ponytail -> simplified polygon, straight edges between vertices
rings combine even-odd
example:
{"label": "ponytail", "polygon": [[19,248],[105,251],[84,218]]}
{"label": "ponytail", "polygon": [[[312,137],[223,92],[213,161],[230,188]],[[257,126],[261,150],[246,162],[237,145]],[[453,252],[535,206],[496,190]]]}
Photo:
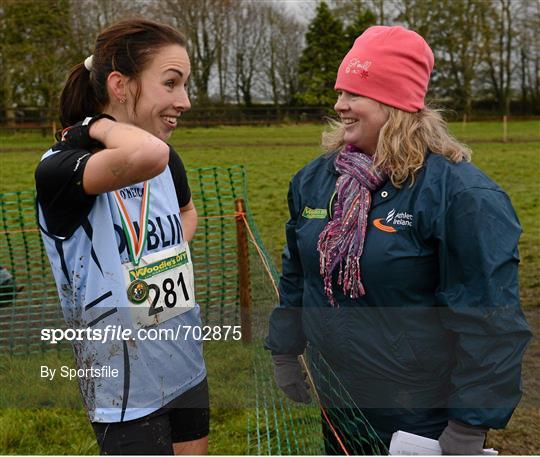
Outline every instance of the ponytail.
{"label": "ponytail", "polygon": [[83,63],[79,63],[71,70],[60,97],[60,120],[63,128],[73,125],[88,116],[92,116],[100,113],[103,107],[97,100],[95,93],[90,80],[91,72],[86,69]]}

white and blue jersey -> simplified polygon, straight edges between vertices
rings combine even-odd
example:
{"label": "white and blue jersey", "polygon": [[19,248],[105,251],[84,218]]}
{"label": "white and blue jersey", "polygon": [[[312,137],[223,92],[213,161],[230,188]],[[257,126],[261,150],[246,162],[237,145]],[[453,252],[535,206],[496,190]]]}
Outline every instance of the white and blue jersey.
{"label": "white and blue jersey", "polygon": [[[128,300],[122,264],[130,261],[127,244],[117,205],[112,192],[93,196],[85,195],[82,189],[82,172],[89,156],[87,151],[68,149],[59,142],[44,155],[36,173],[39,221],[43,239],[57,285],[62,311],[68,327],[75,329],[102,329],[102,335],[108,325],[131,330],[131,339],[85,339],[73,343],[77,368],[82,369],[109,367],[118,370],[118,376],[102,378],[80,377],[79,382],[85,405],[92,422],[116,422],[132,420],[150,414],[201,382],[206,375],[201,342],[187,337],[180,331],[177,339],[142,340],[137,337],[139,327],[133,322],[131,311],[134,305]],[[158,253],[183,243],[182,221],[179,210],[190,198],[185,172],[177,154],[172,149],[169,166],[159,175],[150,180],[150,201],[148,217],[148,233],[143,255]],[[122,189],[118,192],[138,232],[143,182]],[[201,325],[199,305],[192,309],[160,323],[156,329],[171,329],[175,333],[179,327]],[[179,190],[178,174],[185,186]]]}

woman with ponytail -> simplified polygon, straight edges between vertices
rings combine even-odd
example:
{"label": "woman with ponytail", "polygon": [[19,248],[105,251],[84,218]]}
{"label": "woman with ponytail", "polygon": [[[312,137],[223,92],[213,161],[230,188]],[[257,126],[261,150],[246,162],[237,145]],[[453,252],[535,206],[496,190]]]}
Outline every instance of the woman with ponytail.
{"label": "woman with ponytail", "polygon": [[44,154],[35,174],[39,224],[57,285],[62,310],[67,326],[82,332],[73,345],[81,393],[102,454],[206,454],[209,425],[208,390],[201,343],[190,335],[154,341],[146,337],[151,328],[161,335],[176,334],[185,326],[201,326],[199,307],[194,298],[193,273],[189,245],[197,226],[197,216],[183,164],[179,156],[167,143],[182,114],[190,108],[187,85],[190,74],[190,62],[184,37],[172,27],[142,19],[118,22],[102,31],[97,38],[93,54],[75,67],[70,74],[61,95],[60,116],[63,130],[56,143]]}
{"label": "woman with ponytail", "polygon": [[506,425],[521,396],[521,362],[530,333],[519,304],[517,243],[522,230],[507,194],[470,162],[471,151],[452,137],[439,113],[423,104],[435,58],[421,35],[401,27],[373,26],[359,36],[339,67],[336,81],[338,122],[322,137],[326,153],[298,172],[291,181],[288,200],[291,219],[286,223],[286,245],[279,288],[280,302],[271,315],[267,348],[272,351],[277,385],[294,401],[310,402],[310,395],[297,357],[306,350],[323,414],[323,429],[327,454],[361,454],[386,453],[393,434],[399,430],[438,440],[443,454],[481,454],[488,428],[500,429]]}

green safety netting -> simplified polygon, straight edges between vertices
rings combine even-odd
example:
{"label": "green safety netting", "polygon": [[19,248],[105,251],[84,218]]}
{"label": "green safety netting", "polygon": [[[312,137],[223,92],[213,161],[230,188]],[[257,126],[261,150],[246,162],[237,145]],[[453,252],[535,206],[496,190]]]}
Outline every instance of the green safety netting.
{"label": "green safety netting", "polygon": [[[246,397],[233,406],[245,408],[247,420],[247,453],[260,455],[325,454],[322,423],[331,428],[334,434],[345,439],[335,451],[342,454],[351,450],[374,454],[386,453],[386,449],[331,370],[319,355],[306,354],[312,377],[324,380],[341,399],[341,408],[322,413],[315,396],[310,405],[299,405],[288,400],[275,386],[270,355],[262,348],[270,312],[277,302],[276,284],[278,279],[278,272],[260,237],[247,204],[246,178],[243,166],[232,166],[228,168],[212,167],[188,170],[193,197],[199,216],[197,234],[191,246],[195,270],[197,299],[201,307],[203,323],[207,325],[239,325],[241,320],[238,254],[238,225],[244,225],[248,253],[252,340],[246,355],[251,358],[249,380],[245,383]],[[69,347],[66,343],[53,346],[40,342],[40,328],[64,328],[56,288],[35,220],[35,191],[22,191],[0,194],[0,266],[10,272],[14,280],[5,281],[7,275],[0,276],[0,349],[3,354],[19,355]],[[243,199],[246,204],[245,214],[236,213],[235,206],[236,199]],[[210,344],[207,351],[219,352],[228,346]]]}
{"label": "green safety netting", "polygon": [[319,409],[315,403],[308,405],[299,405],[286,398],[275,385],[273,378],[273,366],[268,352],[263,349],[264,339],[267,332],[269,314],[277,302],[276,285],[278,281],[278,273],[270,256],[266,250],[249,211],[247,217],[249,232],[249,260],[253,307],[253,331],[252,374],[253,396],[248,415],[248,453],[258,455],[319,455],[324,453]]}
{"label": "green safety netting", "polygon": [[[3,279],[0,285],[0,349],[2,353],[17,354],[32,352],[41,348],[39,337],[39,327],[63,327],[63,320],[60,313],[56,288],[40,236],[36,226],[34,199],[34,191],[0,194],[0,222],[1,226],[0,249],[0,263]],[[7,272],[12,276],[13,280],[6,280]]]}
{"label": "green safety netting", "polygon": [[[59,307],[56,288],[40,235],[36,226],[35,211],[35,190],[0,194],[0,265],[3,269],[0,279],[0,349],[2,353],[17,354],[34,352],[52,348],[40,341],[39,328],[65,328]],[[239,321],[235,208],[235,198],[245,198],[245,174],[242,165],[228,168],[213,167],[189,170],[193,197],[200,216],[197,234],[191,248],[194,261],[197,284],[197,295],[203,314],[203,322],[212,325],[238,325]],[[8,272],[12,279],[8,280]]]}
{"label": "green safety netting", "polygon": [[[305,358],[310,379],[326,386],[326,397],[312,394],[312,402],[308,405],[298,404],[289,400],[277,388],[273,380],[273,369],[268,353],[262,349],[268,326],[268,317],[277,300],[277,292],[278,272],[267,252],[248,211],[248,224],[251,228],[250,241],[250,276],[252,288],[253,308],[253,334],[252,371],[254,391],[254,401],[248,419],[248,450],[249,454],[288,455],[354,454],[385,455],[388,451],[323,356],[309,346]],[[327,429],[330,436],[325,446],[323,438],[323,428]],[[324,405],[339,405],[339,407],[328,407]]]}

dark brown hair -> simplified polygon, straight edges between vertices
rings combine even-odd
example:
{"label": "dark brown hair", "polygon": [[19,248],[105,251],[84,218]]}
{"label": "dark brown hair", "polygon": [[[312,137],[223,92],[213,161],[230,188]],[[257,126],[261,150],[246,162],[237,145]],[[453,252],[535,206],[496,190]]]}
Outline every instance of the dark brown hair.
{"label": "dark brown hair", "polygon": [[177,44],[186,48],[186,41],[182,34],[175,29],[167,25],[143,19],[129,19],[118,22],[103,30],[97,37],[93,54],[92,70],[88,71],[83,63],[78,64],[71,70],[60,97],[60,118],[63,129],[82,120],[86,117],[101,113],[109,101],[106,82],[109,74],[113,71],[117,71],[134,80],[137,85],[134,107],[135,109],[141,92],[139,77],[142,71],[149,65],[156,50],[166,45]]}

